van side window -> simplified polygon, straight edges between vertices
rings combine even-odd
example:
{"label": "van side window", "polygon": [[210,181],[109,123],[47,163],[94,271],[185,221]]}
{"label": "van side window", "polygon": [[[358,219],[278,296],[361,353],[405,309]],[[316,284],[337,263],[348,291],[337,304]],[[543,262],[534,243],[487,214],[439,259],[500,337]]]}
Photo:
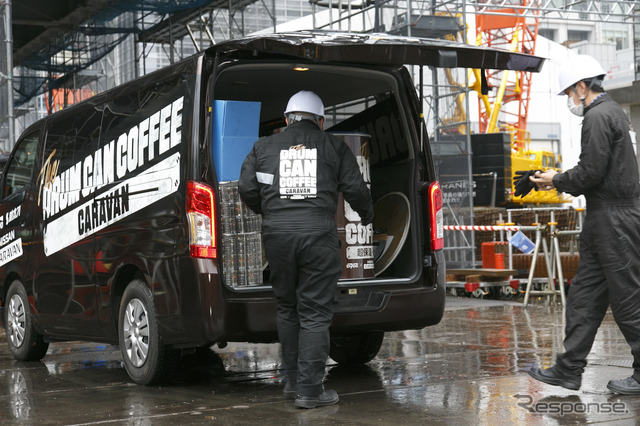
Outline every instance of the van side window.
{"label": "van side window", "polygon": [[6,170],[6,177],[3,194],[3,197],[7,197],[12,194],[20,192],[24,188],[30,183],[34,168],[37,145],[40,137],[40,131],[29,135],[19,142],[19,146],[15,151]]}
{"label": "van side window", "polygon": [[[84,108],[77,109],[74,114],[61,117],[57,120],[52,120],[47,132],[44,156],[45,163],[51,157],[50,161],[59,161],[57,168],[58,174],[77,166],[79,162],[83,162],[87,156],[93,153],[97,147],[102,118],[102,110],[89,105]],[[54,192],[67,192],[81,183],[71,182],[70,188],[56,188]]]}

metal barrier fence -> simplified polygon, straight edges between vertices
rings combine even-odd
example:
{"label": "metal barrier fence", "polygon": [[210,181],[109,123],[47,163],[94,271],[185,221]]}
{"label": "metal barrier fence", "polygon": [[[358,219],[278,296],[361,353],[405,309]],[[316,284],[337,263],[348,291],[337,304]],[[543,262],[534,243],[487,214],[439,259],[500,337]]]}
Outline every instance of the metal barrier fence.
{"label": "metal barrier fence", "polygon": [[[464,233],[471,232],[479,234],[493,232],[500,232],[500,241],[511,240],[513,231],[533,234],[534,247],[525,288],[524,307],[528,304],[530,296],[551,296],[555,302],[558,293],[564,307],[566,300],[564,286],[565,278],[563,274],[559,238],[564,236],[569,238],[568,244],[564,244],[572,253],[576,250],[575,236],[579,234],[582,227],[582,213],[585,209],[575,209],[577,216],[577,221],[573,222],[577,229],[559,229],[556,214],[567,216],[568,209],[557,209],[533,208],[527,209],[507,210],[507,224],[487,225],[445,225],[443,230],[447,231],[448,241],[455,240],[455,234],[460,234],[461,239],[468,241]],[[543,255],[546,271],[546,279],[543,283],[543,288],[539,290],[533,289],[534,279],[534,273],[539,254]],[[513,212],[520,214],[524,212],[530,212],[534,213],[535,220],[530,227],[512,224]],[[513,271],[513,246],[508,244],[508,269]],[[538,221],[540,214],[549,219],[545,224]],[[516,280],[510,275],[506,282],[509,286]],[[475,237],[475,241],[481,241],[482,237]],[[478,274],[482,273],[483,269],[477,269]],[[474,269],[469,269],[464,272],[474,271]]]}

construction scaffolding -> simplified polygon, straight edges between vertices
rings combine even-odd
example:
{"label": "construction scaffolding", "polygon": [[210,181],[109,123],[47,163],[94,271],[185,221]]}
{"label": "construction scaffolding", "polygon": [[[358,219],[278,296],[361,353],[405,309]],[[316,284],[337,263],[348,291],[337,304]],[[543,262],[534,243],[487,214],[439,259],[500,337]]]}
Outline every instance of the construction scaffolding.
{"label": "construction scaffolding", "polygon": [[[22,0],[18,2],[0,1],[2,45],[0,63],[0,147],[9,150],[13,145],[18,134],[12,129],[17,122],[20,131],[44,114],[51,113],[99,92],[158,68],[157,63],[147,68],[147,59],[158,45],[171,63],[193,53],[214,43],[217,35],[218,40],[245,34],[244,19],[236,19],[236,15],[258,0],[70,0],[66,6],[40,0]],[[185,35],[190,36],[195,49],[184,49]],[[268,10],[269,21],[273,27],[275,16],[274,10]],[[219,20],[224,14],[227,24],[225,29]],[[17,111],[16,115],[10,110],[14,107]]]}
{"label": "construction scaffolding", "polygon": [[15,139],[14,103],[13,86],[13,67],[12,56],[13,44],[11,26],[11,1],[7,0],[0,4],[2,15],[0,22],[0,33],[5,36],[0,44],[0,140],[2,140],[2,133],[6,135],[4,142],[0,144],[0,155],[5,153],[11,148],[11,144]]}

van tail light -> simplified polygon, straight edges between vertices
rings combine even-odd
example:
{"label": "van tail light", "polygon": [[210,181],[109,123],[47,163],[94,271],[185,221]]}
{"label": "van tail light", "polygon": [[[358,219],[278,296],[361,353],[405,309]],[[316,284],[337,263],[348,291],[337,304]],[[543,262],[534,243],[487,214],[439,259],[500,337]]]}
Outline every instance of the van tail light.
{"label": "van tail light", "polygon": [[431,248],[433,250],[443,250],[444,242],[443,210],[442,193],[439,182],[435,181],[429,186],[428,193],[429,217]]}
{"label": "van tail light", "polygon": [[186,210],[189,227],[189,235],[190,253],[191,257],[202,258],[217,258],[216,239],[215,231],[216,227],[215,216],[215,192],[210,186],[200,183],[192,181],[187,181],[187,201]]}

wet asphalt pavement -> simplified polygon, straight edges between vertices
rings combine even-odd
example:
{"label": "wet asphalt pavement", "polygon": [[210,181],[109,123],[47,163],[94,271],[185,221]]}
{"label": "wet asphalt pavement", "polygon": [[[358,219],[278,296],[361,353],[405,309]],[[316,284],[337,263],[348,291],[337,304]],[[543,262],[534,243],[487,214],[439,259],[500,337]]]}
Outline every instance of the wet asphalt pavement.
{"label": "wet asphalt pavement", "polygon": [[606,316],[591,354],[580,391],[571,391],[533,381],[526,373],[534,365],[550,366],[562,347],[563,313],[560,305],[548,305],[543,298],[524,308],[521,300],[506,301],[448,297],[444,319],[439,325],[416,331],[387,333],[380,353],[372,362],[359,368],[346,368],[329,361],[325,387],[336,390],[341,397],[338,405],[308,410],[295,409],[291,400],[283,398],[279,362],[279,345],[229,343],[226,349],[190,357],[185,360],[174,383],[159,387],[143,387],[131,383],[121,363],[120,353],[116,347],[81,342],[53,343],[42,362],[25,363],[12,360],[5,342],[4,329],[0,333],[0,424],[67,425],[156,425],[219,424],[304,425],[415,425],[419,424],[466,425],[513,425],[596,424],[635,425],[640,412],[640,396],[618,396],[606,390],[607,380],[628,377],[632,372],[630,351],[610,313]]}

